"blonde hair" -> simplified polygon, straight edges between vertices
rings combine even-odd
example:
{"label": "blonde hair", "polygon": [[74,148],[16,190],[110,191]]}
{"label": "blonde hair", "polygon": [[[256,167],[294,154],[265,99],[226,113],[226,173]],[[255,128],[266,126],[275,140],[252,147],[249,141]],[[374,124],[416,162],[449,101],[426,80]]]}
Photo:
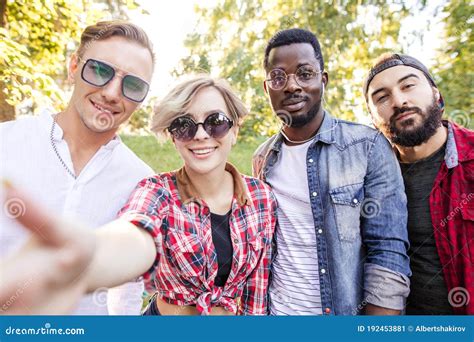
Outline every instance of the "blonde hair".
{"label": "blonde hair", "polygon": [[153,50],[153,46],[148,36],[144,30],[138,26],[129,22],[121,20],[113,20],[109,21],[102,21],[87,27],[82,34],[80,44],[77,51],[77,55],[82,58],[85,52],[94,41],[99,41],[108,39],[108,38],[116,36],[123,37],[147,49],[150,53],[152,60],[154,66],[155,62],[155,56]]}
{"label": "blonde hair", "polygon": [[176,85],[161,101],[157,103],[154,109],[154,113],[151,124],[151,130],[156,134],[158,138],[164,138],[168,134],[167,129],[174,119],[183,115],[185,110],[199,91],[207,87],[212,87],[218,91],[222,96],[225,102],[231,118],[236,126],[240,126],[243,120],[244,116],[249,113],[245,105],[235,93],[227,81],[223,79],[214,78],[208,75],[201,74],[189,77]]}

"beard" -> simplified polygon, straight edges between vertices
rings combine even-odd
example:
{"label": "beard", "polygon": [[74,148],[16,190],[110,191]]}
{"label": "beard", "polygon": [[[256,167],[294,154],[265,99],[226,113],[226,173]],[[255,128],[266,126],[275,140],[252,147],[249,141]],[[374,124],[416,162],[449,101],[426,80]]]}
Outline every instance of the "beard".
{"label": "beard", "polygon": [[[433,97],[433,102],[424,112],[418,107],[410,107],[396,108],[393,115],[391,116],[389,124],[385,124],[385,131],[389,132],[388,136],[390,141],[395,145],[407,147],[419,146],[427,141],[435,134],[437,130],[442,124],[441,118],[443,113],[443,111]],[[396,127],[396,118],[400,115],[406,112],[410,112],[410,111],[414,112],[423,117],[421,124],[419,126],[412,129],[404,129],[413,125],[415,121],[413,118],[407,119],[401,123],[401,128]]]}
{"label": "beard", "polygon": [[289,127],[296,128],[302,127],[311,122],[317,115],[321,108],[321,99],[318,100],[309,110],[307,113],[295,116],[288,114],[277,114],[284,123],[286,125]]}

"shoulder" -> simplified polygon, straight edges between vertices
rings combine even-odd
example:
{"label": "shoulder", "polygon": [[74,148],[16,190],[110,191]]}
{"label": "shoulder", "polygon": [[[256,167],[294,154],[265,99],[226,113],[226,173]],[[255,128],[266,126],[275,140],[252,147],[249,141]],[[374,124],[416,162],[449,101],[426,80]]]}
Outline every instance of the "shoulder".
{"label": "shoulder", "polygon": [[474,158],[474,131],[458,125],[452,122],[449,122],[449,126],[450,126],[453,132],[454,138],[456,144],[456,148],[459,156],[459,160],[462,162],[468,161],[471,162]]}
{"label": "shoulder", "polygon": [[7,134],[17,134],[23,131],[31,134],[32,132],[26,130],[37,128],[41,123],[41,118],[37,116],[30,115],[26,115],[18,118],[14,120],[0,123],[0,132]]}
{"label": "shoulder", "polygon": [[278,134],[275,134],[261,144],[259,146],[254,153],[253,155],[254,159],[255,157],[264,156],[273,145],[275,142],[278,136]]}
{"label": "shoulder", "polygon": [[149,200],[154,202],[157,206],[161,206],[165,203],[171,202],[173,198],[176,198],[177,190],[175,186],[173,181],[173,177],[172,173],[162,173],[146,177],[139,181],[135,188],[133,197],[138,198],[146,198]]}
{"label": "shoulder", "polygon": [[256,178],[244,175],[241,175],[245,184],[247,188],[248,194],[250,198],[254,203],[262,201],[267,201],[274,202],[276,201],[270,186],[264,182]]}
{"label": "shoulder", "polygon": [[141,159],[124,143],[121,140],[118,146],[117,145],[119,154],[120,162],[126,163],[127,167],[136,173],[141,174],[141,178],[147,176],[154,174],[154,173],[150,166],[148,165]]}
{"label": "shoulder", "polygon": [[0,123],[0,131],[2,152],[7,153],[13,157],[23,156],[24,153],[34,153],[32,152],[43,148],[44,144],[49,141],[49,135],[51,127],[46,127],[44,118],[30,115],[31,116],[24,116],[12,121]]}
{"label": "shoulder", "polygon": [[365,140],[368,140],[373,142],[377,140],[381,133],[377,130],[364,124],[334,118],[334,125],[335,133],[337,141],[347,144],[354,142]]}
{"label": "shoulder", "polygon": [[334,119],[334,127],[335,132],[334,135],[336,144],[339,150],[343,150],[353,145],[361,143],[365,145],[368,155],[375,153],[390,154],[393,152],[391,144],[380,131],[367,125],[344,120]]}
{"label": "shoulder", "polygon": [[175,188],[173,179],[174,179],[174,172],[166,172],[164,173],[156,174],[144,178],[138,183],[138,187],[146,187],[152,189],[162,189],[171,191]]}
{"label": "shoulder", "polygon": [[474,144],[474,131],[469,129],[462,126],[457,125],[456,123],[450,122],[449,123],[453,131],[456,141],[458,141],[472,145]]}

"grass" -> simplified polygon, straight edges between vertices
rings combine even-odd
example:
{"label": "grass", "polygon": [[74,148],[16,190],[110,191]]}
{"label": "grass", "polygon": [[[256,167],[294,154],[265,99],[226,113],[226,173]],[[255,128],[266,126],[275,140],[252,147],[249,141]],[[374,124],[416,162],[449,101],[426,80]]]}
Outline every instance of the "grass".
{"label": "grass", "polygon": [[[157,173],[178,169],[184,164],[171,141],[162,144],[158,142],[154,136],[122,135],[121,137],[124,143],[132,150]],[[233,148],[229,157],[229,161],[237,167],[242,174],[251,175],[251,162],[252,156],[257,147],[266,139],[260,138],[249,142],[240,140]]]}

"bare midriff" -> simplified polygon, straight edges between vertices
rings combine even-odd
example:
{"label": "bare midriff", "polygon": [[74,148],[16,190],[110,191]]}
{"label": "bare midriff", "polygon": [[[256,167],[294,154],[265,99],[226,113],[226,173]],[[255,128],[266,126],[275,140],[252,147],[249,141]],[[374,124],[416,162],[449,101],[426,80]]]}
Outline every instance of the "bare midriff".
{"label": "bare midriff", "polygon": [[[161,315],[201,315],[195,306],[184,306],[173,304],[168,303],[162,299],[156,296],[156,304],[157,308]],[[222,307],[217,306],[211,308],[210,315],[235,315],[235,313],[226,310]]]}

